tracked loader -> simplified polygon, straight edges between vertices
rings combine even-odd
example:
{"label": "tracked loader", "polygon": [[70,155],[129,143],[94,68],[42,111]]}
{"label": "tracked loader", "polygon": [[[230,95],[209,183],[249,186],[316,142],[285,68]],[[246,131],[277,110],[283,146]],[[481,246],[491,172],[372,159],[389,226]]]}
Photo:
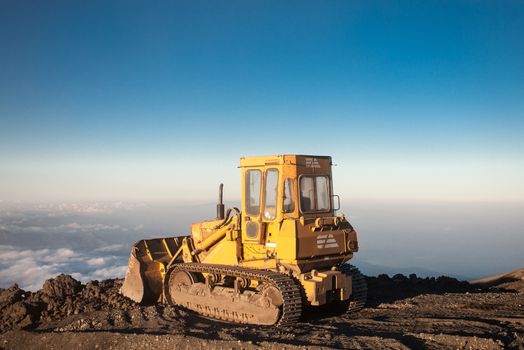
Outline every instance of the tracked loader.
{"label": "tracked loader", "polygon": [[331,305],[353,312],[360,310],[366,302],[367,290],[365,279],[358,269],[346,263],[358,249],[357,234],[343,214],[335,215],[340,205],[339,197],[333,194],[332,159],[327,156],[285,155],[240,158],[240,165],[242,180],[242,209],[233,208],[225,210],[222,198],[223,185],[220,185],[216,219],[191,224],[191,235],[141,240],[133,246],[125,279],[121,289],[122,294],[139,303],[146,304],[161,302],[180,306],[208,317],[237,323],[284,326],[293,324],[300,318],[303,307]]}

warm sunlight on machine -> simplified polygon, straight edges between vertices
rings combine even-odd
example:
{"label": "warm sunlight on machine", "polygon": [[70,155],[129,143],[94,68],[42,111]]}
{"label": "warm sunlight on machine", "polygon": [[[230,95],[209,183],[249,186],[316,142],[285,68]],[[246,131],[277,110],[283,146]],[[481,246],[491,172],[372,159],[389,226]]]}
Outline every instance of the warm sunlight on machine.
{"label": "warm sunlight on machine", "polygon": [[182,306],[206,316],[233,322],[269,325],[289,325],[300,317],[303,305],[338,305],[351,312],[361,309],[366,301],[367,289],[364,277],[355,267],[345,264],[358,250],[357,233],[343,215],[335,215],[339,205],[338,196],[334,195],[331,171],[331,156],[278,155],[240,158],[242,176],[242,210],[235,208],[224,210],[221,184],[216,219],[192,224],[190,236],[151,239],[138,241],[132,249],[127,274],[120,292],[139,303],[163,302]]}

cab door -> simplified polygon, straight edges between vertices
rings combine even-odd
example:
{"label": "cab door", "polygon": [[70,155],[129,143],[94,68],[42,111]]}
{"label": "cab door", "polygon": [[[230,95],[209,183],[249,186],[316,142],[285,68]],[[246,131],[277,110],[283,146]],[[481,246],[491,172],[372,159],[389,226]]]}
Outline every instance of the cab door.
{"label": "cab door", "polygon": [[267,257],[266,249],[266,241],[268,233],[268,229],[273,226],[278,216],[279,182],[279,170],[273,167],[268,168],[247,169],[244,174],[243,222],[242,227],[243,255],[246,260],[263,258]]}
{"label": "cab door", "polygon": [[242,218],[242,240],[244,244],[260,244],[263,237],[261,217],[262,199],[262,195],[263,191],[262,187],[263,181],[263,168],[252,168],[244,170],[243,183]]}

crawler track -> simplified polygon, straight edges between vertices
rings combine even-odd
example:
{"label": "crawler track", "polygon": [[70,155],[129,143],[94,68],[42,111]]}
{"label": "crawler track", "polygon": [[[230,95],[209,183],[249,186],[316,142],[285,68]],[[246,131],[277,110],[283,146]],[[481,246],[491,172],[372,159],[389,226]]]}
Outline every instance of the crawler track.
{"label": "crawler track", "polygon": [[348,264],[343,264],[340,270],[347,275],[352,276],[352,292],[349,303],[347,311],[348,314],[356,312],[361,310],[365,306],[367,299],[367,284],[364,275],[355,266]]}
{"label": "crawler track", "polygon": [[[247,268],[223,265],[192,263],[182,263],[172,265],[169,270],[168,274],[174,271],[184,271],[196,273],[209,273],[228,276],[245,278],[271,284],[279,290],[282,296],[283,302],[281,309],[281,315],[276,326],[283,327],[292,325],[301,317],[302,309],[302,300],[299,287],[292,277],[274,271],[251,269]],[[229,319],[226,317],[226,321],[242,323],[242,320],[233,318]],[[169,291],[168,286],[164,285],[164,290]],[[224,315],[221,315],[220,319],[224,319]],[[167,277],[164,281],[170,281]],[[165,299],[169,300],[169,297]]]}

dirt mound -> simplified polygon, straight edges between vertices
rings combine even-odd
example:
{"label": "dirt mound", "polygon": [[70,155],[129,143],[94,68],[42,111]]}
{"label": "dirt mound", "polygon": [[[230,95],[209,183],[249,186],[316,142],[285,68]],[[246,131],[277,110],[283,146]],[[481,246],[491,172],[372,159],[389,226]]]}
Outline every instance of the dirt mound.
{"label": "dirt mound", "polygon": [[1,315],[0,333],[11,329],[32,328],[45,321],[55,321],[72,315],[101,310],[110,310],[114,308],[125,310],[135,307],[134,303],[118,293],[122,280],[91,281],[84,285],[70,276],[60,275],[55,278],[47,280],[44,284],[42,289],[34,293],[20,289],[16,284],[7,289],[0,289],[0,307]]}
{"label": "dirt mound", "polygon": [[28,300],[31,295],[32,294],[19,288],[16,284],[7,289],[0,289],[0,332],[4,332],[8,330],[32,326],[38,318],[41,311],[41,306],[38,304]]}
{"label": "dirt mound", "polygon": [[26,329],[51,330],[60,332],[69,331],[98,330],[124,330],[129,331],[143,329],[143,326],[176,328],[177,325],[183,328],[186,322],[191,322],[192,316],[183,311],[170,306],[158,305],[145,307],[137,304],[119,293],[123,280],[119,279],[112,279],[100,281],[91,281],[84,285],[69,275],[61,275],[46,281],[41,290],[34,293],[22,290],[16,284],[7,289],[0,289],[0,334],[9,330]]}
{"label": "dirt mound", "polygon": [[509,290],[513,290],[519,292],[524,292],[524,267],[511,272],[488,277],[472,281],[470,283],[479,287],[486,288],[500,288]]}
{"label": "dirt mound", "polygon": [[64,298],[68,296],[72,296],[79,292],[82,288],[82,284],[76,280],[72,277],[68,275],[61,274],[55,278],[47,280],[44,284],[41,292],[51,297],[58,298]]}

